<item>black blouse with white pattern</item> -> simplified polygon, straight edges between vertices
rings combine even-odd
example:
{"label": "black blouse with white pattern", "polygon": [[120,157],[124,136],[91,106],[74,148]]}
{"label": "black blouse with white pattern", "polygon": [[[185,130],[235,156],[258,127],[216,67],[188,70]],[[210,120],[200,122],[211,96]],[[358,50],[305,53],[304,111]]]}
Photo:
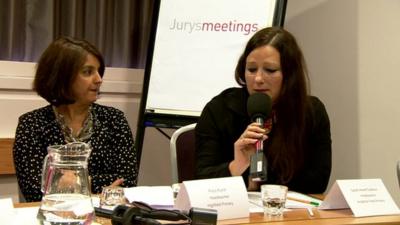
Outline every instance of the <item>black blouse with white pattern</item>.
{"label": "black blouse with white pattern", "polygon": [[[122,186],[129,187],[137,185],[138,167],[139,167],[132,133],[123,112],[115,108],[101,105],[93,103],[92,108],[92,112],[95,116],[93,131],[90,141],[92,147],[92,151],[89,159],[88,170],[91,177],[92,193],[100,193],[103,187],[109,185],[118,178],[124,178],[124,182]],[[42,197],[41,188],[41,181],[42,167],[44,158],[47,154],[47,148],[49,145],[66,144],[61,128],[57,121],[52,107],[49,105],[24,114],[20,117],[16,132],[13,152],[15,168],[19,186],[27,202],[34,201],[40,201]]]}

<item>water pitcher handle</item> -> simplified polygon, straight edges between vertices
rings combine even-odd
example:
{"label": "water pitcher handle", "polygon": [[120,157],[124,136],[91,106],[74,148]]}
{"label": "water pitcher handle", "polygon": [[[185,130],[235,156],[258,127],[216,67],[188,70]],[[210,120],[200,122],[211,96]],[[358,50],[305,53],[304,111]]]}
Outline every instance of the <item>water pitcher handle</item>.
{"label": "water pitcher handle", "polygon": [[50,168],[48,160],[49,160],[49,155],[51,154],[47,154],[44,159],[42,169],[42,170],[41,189],[42,193],[46,193],[48,186],[51,182],[51,179],[50,181],[52,174],[52,168]]}

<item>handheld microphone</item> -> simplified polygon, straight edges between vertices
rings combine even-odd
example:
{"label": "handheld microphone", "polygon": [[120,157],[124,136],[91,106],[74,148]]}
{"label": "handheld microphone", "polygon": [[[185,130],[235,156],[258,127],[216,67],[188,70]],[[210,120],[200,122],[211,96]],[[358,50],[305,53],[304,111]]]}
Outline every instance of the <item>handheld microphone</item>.
{"label": "handheld microphone", "polygon": [[[264,124],[264,120],[268,117],[271,112],[272,108],[272,101],[269,95],[262,93],[257,92],[251,95],[250,95],[247,101],[247,111],[252,121],[258,123],[261,128]],[[251,156],[250,163],[250,178],[254,181],[258,182],[267,180],[267,161],[265,156],[263,152],[263,140],[258,140],[256,143],[256,153]]]}

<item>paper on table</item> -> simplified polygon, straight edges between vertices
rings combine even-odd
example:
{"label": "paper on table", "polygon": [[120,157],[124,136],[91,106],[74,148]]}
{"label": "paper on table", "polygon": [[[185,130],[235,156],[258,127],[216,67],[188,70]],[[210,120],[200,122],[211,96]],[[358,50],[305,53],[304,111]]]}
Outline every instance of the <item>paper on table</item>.
{"label": "paper on table", "polygon": [[91,199],[92,199],[92,203],[94,207],[100,207],[100,197],[98,196],[92,196]]}
{"label": "paper on table", "polygon": [[11,212],[13,209],[13,203],[11,198],[3,198],[5,199],[0,199],[0,211],[3,212]]}
{"label": "paper on table", "polygon": [[24,225],[37,225],[38,223],[36,218],[39,208],[40,207],[26,207],[24,208],[15,208],[15,215],[14,219],[13,224]]}
{"label": "paper on table", "polygon": [[248,192],[248,199],[250,204],[249,208],[249,212],[251,213],[262,212],[264,211],[263,208],[261,197],[261,193],[259,192]]}
{"label": "paper on table", "polygon": [[124,188],[124,194],[126,198],[127,198],[129,202],[138,201],[146,203],[156,208],[173,208],[174,204],[173,193],[172,187],[168,186],[137,186],[139,187]]}
{"label": "paper on table", "polygon": [[[250,212],[263,212],[263,207],[261,197],[261,193],[259,192],[248,192],[248,196],[250,204]],[[285,204],[285,208],[287,209],[306,208],[312,208],[316,206],[313,206],[313,205],[297,201],[287,199]],[[312,201],[317,202],[320,204],[323,202],[320,200],[304,194],[292,191],[288,191],[287,197],[289,197],[308,201]]]}
{"label": "paper on table", "polygon": [[0,203],[1,221],[0,219],[1,224],[14,224],[13,222],[14,214],[13,203],[11,198],[7,198],[5,199],[0,199]]}
{"label": "paper on table", "polygon": [[14,208],[11,198],[6,198],[8,199],[0,199],[0,211],[1,213],[0,224],[5,224],[26,225],[36,225],[38,224],[36,218],[37,213],[39,207]]}

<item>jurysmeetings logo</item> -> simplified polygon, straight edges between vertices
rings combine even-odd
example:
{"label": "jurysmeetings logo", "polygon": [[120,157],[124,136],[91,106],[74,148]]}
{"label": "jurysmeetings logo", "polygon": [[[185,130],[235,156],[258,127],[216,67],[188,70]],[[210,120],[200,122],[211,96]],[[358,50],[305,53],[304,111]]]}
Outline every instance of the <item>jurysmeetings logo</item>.
{"label": "jurysmeetings logo", "polygon": [[201,22],[179,21],[175,19],[169,24],[169,29],[172,30],[190,33],[199,32],[241,32],[245,35],[249,35],[249,34],[258,30],[258,23],[245,23],[237,22],[236,20],[224,22]]}

